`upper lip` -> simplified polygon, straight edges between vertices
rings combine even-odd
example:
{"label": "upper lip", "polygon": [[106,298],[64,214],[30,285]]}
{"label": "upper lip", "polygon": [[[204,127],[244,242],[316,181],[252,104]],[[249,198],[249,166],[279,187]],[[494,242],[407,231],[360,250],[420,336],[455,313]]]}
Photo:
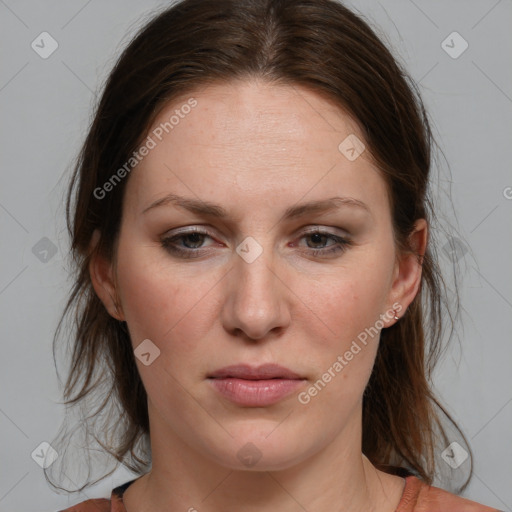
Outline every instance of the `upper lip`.
{"label": "upper lip", "polygon": [[253,366],[245,364],[238,364],[225,367],[215,371],[208,376],[210,378],[237,378],[249,380],[259,380],[280,378],[285,379],[302,379],[302,377],[287,368],[274,364],[265,364],[258,366]]}

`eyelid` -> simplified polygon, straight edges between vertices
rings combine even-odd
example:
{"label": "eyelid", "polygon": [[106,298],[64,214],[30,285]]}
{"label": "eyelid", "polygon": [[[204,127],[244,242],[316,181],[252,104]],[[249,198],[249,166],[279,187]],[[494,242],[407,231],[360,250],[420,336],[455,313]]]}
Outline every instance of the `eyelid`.
{"label": "eyelid", "polygon": [[[295,237],[295,241],[290,245],[293,247],[301,245],[299,241],[308,236],[316,234],[330,238],[334,243],[322,248],[306,248],[301,251],[315,257],[326,258],[333,257],[337,254],[342,254],[350,247],[354,245],[350,235],[346,231],[336,227],[339,231],[343,231],[343,234],[336,234],[328,230],[327,226],[313,225],[302,229]],[[209,252],[211,246],[192,248],[183,248],[173,244],[174,241],[191,234],[197,234],[205,236],[216,242],[216,238],[205,227],[198,225],[193,226],[187,226],[180,229],[169,231],[161,237],[161,245],[168,251],[175,254],[178,258],[189,259],[201,258],[204,254]]]}
{"label": "eyelid", "polygon": [[[351,235],[347,230],[340,228],[336,226],[330,226],[315,224],[316,225],[311,225],[299,231],[299,234],[305,235],[306,234],[318,233],[325,234],[330,234],[340,236],[345,236],[347,237]],[[333,230],[335,232],[327,231],[329,230]]]}
{"label": "eyelid", "polygon": [[[332,226],[327,226],[315,224],[302,229],[298,230],[295,236],[301,236],[318,233],[328,235],[347,237],[350,237],[350,233],[347,231],[338,227]],[[191,226],[186,226],[182,228],[175,228],[175,229],[166,231],[160,238],[171,238],[183,235],[195,233],[206,235],[214,239],[215,237],[212,232],[201,225],[193,225]],[[328,229],[337,230],[333,233],[326,231],[327,227]]]}
{"label": "eyelid", "polygon": [[185,236],[189,234],[195,234],[195,233],[207,236],[213,239],[217,239],[216,238],[213,233],[209,230],[199,225],[200,226],[188,226],[181,228],[177,228],[164,232],[159,238],[162,240],[167,240],[177,238],[181,236]]}

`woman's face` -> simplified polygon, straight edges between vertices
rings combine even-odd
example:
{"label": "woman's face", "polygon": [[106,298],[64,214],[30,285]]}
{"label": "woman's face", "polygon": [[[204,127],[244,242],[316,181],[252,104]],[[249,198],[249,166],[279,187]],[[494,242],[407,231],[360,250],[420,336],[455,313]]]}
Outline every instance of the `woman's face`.
{"label": "woman's face", "polygon": [[[334,442],[351,441],[360,451],[361,401],[377,352],[380,328],[393,324],[393,309],[404,312],[417,291],[420,269],[412,256],[397,264],[386,184],[356,140],[364,140],[358,126],[330,102],[305,88],[246,81],[212,86],[166,106],[148,134],[146,155],[130,174],[125,193],[116,270],[103,263],[92,273],[96,290],[111,310],[108,288],[115,272],[121,317],[127,321],[140,372],[148,397],[154,462],[163,444],[190,451],[230,468],[283,469],[303,461]],[[265,372],[266,363],[283,367]]]}

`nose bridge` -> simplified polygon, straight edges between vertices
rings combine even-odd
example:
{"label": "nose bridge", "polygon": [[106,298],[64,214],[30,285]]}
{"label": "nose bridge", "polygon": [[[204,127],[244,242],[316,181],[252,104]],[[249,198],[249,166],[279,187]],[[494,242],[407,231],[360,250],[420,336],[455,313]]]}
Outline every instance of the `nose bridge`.
{"label": "nose bridge", "polygon": [[229,330],[243,331],[250,338],[259,339],[265,336],[273,329],[285,327],[289,322],[289,313],[286,302],[286,293],[280,280],[276,275],[271,237],[267,237],[265,244],[251,237],[247,237],[237,246],[233,270],[230,274],[231,283],[229,296],[224,312],[225,327]]}

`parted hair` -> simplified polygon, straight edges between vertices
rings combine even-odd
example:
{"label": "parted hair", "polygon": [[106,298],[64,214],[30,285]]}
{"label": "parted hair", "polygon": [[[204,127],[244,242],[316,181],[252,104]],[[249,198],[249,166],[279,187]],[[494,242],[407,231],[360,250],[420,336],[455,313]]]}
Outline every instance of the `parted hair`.
{"label": "parted hair", "polygon": [[[430,227],[436,218],[430,185],[433,154],[437,145],[417,86],[365,18],[334,0],[182,0],[151,16],[122,52],[101,91],[87,134],[72,173],[66,201],[67,225],[71,241],[72,289],[55,334],[54,349],[65,324],[71,327],[69,363],[64,388],[64,399],[67,409],[78,406],[82,412],[81,429],[109,455],[139,474],[151,466],[147,396],[136,366],[131,340],[125,325],[111,316],[93,290],[88,267],[94,250],[115,264],[125,186],[128,175],[100,199],[94,191],[103,186],[139,147],[158,114],[171,101],[210,84],[257,78],[271,83],[305,87],[333,101],[359,125],[367,152],[382,175],[388,191],[396,247],[401,253],[414,251],[409,242],[416,219],[425,218]],[[457,295],[451,297],[453,304],[448,304],[445,282],[441,273],[434,238],[430,232],[426,253],[417,256],[423,268],[419,293],[396,324],[382,330],[374,367],[363,397],[362,451],[378,468],[397,474],[415,474],[431,484],[436,471],[437,450],[447,439],[446,422],[466,439],[433,392],[431,378],[435,365],[452,334],[459,304]],[[91,238],[96,229],[101,234],[97,245],[91,250]]]}

